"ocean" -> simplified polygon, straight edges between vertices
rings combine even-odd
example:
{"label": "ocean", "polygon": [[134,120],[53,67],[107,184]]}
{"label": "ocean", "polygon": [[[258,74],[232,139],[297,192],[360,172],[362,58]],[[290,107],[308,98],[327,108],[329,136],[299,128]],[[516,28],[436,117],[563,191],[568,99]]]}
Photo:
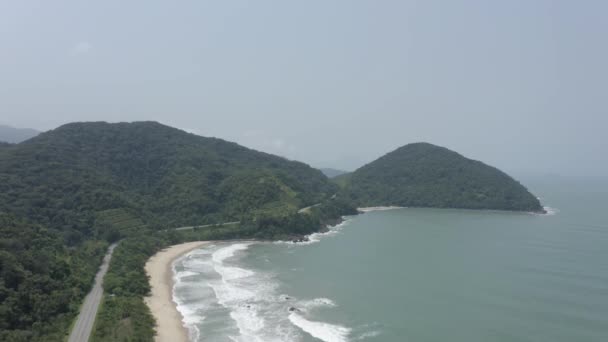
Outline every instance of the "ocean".
{"label": "ocean", "polygon": [[604,183],[565,181],[533,181],[531,189],[550,210],[546,215],[492,211],[406,208],[372,212],[352,217],[326,234],[314,234],[308,243],[237,242],[212,244],[186,254],[174,262],[174,297],[189,329],[191,341],[318,341],[335,342],[358,341],[548,341],[608,341],[608,186]]}

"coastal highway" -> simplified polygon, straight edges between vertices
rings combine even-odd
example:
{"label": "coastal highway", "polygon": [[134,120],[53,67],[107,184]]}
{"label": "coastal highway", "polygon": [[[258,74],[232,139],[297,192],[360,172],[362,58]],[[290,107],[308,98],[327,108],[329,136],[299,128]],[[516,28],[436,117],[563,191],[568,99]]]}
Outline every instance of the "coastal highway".
{"label": "coastal highway", "polygon": [[102,288],[103,279],[108,269],[112,254],[117,244],[113,244],[109,248],[107,253],[104,257],[101,267],[96,275],[93,287],[87,295],[81,308],[80,313],[69,337],[68,342],[87,342],[91,334],[100,302],[103,295],[103,286]]}
{"label": "coastal highway", "polygon": [[201,228],[206,228],[216,226],[220,226],[235,225],[240,224],[240,221],[234,221],[232,222],[228,222],[216,224],[212,224],[197,226],[191,226],[175,228],[173,229],[177,231],[184,230],[189,230]]}
{"label": "coastal highway", "polygon": [[[231,221],[233,222],[228,222],[216,224],[210,224],[198,226],[189,226],[183,227],[175,228],[173,229],[177,231],[184,230],[190,230],[200,228],[206,228],[216,226],[222,226],[235,225],[240,224],[240,221]],[[307,213],[313,208],[321,205],[323,203],[316,203],[316,204],[306,207],[302,208],[298,210],[298,213]],[[336,197],[335,193],[331,198],[332,200]]]}
{"label": "coastal highway", "polygon": [[321,205],[321,203],[319,203],[303,208],[299,209],[298,212],[299,213],[308,213],[313,208]]}

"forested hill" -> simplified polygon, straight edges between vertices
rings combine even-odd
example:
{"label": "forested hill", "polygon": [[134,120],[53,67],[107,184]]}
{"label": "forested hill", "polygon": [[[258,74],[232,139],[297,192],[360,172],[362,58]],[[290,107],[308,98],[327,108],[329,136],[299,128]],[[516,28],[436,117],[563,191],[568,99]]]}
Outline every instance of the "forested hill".
{"label": "forested hill", "polygon": [[413,143],[399,148],[360,168],[351,174],[339,177],[338,181],[343,187],[346,194],[360,206],[375,206],[390,205],[415,207],[462,208],[473,209],[490,209],[524,211],[542,211],[542,207],[538,199],[528,191],[525,187],[503,172],[482,162],[469,159],[449,149],[426,143]]}
{"label": "forested hill", "polygon": [[[98,122],[68,124],[16,145],[0,144],[0,341],[62,341],[100,262],[108,243],[123,238],[111,270],[113,277],[106,285],[124,296],[115,298],[115,303],[132,302],[122,313],[113,312],[104,317],[124,319],[143,306],[141,299],[148,286],[142,264],[150,253],[171,241],[182,241],[186,237],[165,236],[168,228],[242,220],[251,224],[229,230],[210,227],[195,238],[274,237],[313,231],[321,225],[312,215],[296,217],[298,209],[330,199],[338,189],[321,172],[305,164],[249,149],[220,139],[201,137],[153,122],[111,124]],[[148,321],[130,322],[131,327]],[[145,325],[146,331],[151,331],[152,325]]]}
{"label": "forested hill", "polygon": [[62,217],[62,212],[90,210],[98,211],[116,208],[129,208],[143,214],[157,225],[179,226],[238,219],[238,215],[253,209],[268,210],[282,206],[297,208],[318,202],[334,192],[334,187],[321,172],[302,163],[245,148],[237,144],[214,138],[205,138],[153,122],[144,122],[112,124],[98,122],[94,123],[72,123],[42,134],[21,144],[1,150],[0,159],[0,209],[33,218],[38,222],[55,225],[58,220],[68,224],[69,217]]}

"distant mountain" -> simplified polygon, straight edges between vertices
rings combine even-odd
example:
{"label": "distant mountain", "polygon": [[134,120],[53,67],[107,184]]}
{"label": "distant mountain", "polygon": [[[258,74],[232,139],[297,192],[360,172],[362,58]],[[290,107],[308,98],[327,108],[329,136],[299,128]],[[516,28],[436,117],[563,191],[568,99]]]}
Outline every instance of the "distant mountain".
{"label": "distant mountain", "polygon": [[36,130],[27,128],[16,128],[4,125],[0,125],[0,142],[17,143],[24,141],[33,137],[37,136],[40,132]]}
{"label": "distant mountain", "polygon": [[328,178],[332,178],[348,173],[348,171],[338,170],[340,169],[326,168],[322,168],[320,169]]}
{"label": "distant mountain", "polygon": [[469,159],[449,149],[426,143],[414,143],[399,148],[364,166],[352,173],[337,178],[337,182],[342,185],[346,194],[360,206],[383,206],[390,205],[414,207],[463,208],[472,209],[493,209],[523,211],[542,211],[542,207],[538,199],[528,191],[525,187],[503,172],[482,162]]}

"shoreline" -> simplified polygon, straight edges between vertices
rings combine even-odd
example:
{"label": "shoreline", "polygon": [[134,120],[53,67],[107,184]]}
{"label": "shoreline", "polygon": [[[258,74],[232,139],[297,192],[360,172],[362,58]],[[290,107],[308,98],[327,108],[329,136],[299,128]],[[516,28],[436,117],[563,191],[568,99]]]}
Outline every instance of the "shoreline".
{"label": "shoreline", "polygon": [[[219,241],[195,241],[169,246],[159,251],[147,260],[145,267],[151,289],[149,296],[144,297],[144,302],[148,307],[155,321],[155,342],[190,342],[190,332],[183,322],[184,318],[177,308],[177,304],[173,299],[173,289],[174,283],[173,262],[191,251],[211,243]],[[336,228],[347,222],[351,216],[357,216],[368,212],[402,209],[407,207],[387,206],[369,207],[357,208],[359,214],[344,216],[331,222],[326,222],[325,227],[314,233],[302,236],[297,239],[282,241],[286,243],[307,244],[318,242],[321,237],[336,232]],[[227,240],[231,242],[267,242],[271,240],[247,239]],[[553,215],[558,211],[554,208],[544,207],[545,211],[542,215]],[[452,209],[450,208],[427,208],[431,209]],[[480,210],[484,211],[504,211],[502,210]],[[480,209],[463,209],[478,211]]]}
{"label": "shoreline", "polygon": [[144,302],[149,308],[155,320],[156,326],[155,342],[189,342],[189,334],[187,329],[183,324],[183,318],[181,314],[177,309],[177,305],[173,300],[173,274],[172,265],[174,260],[183,255],[206,244],[211,243],[208,241],[196,241],[170,246],[158,252],[147,261],[145,267],[146,274],[148,275],[151,288],[151,292],[149,296],[144,297]]}

